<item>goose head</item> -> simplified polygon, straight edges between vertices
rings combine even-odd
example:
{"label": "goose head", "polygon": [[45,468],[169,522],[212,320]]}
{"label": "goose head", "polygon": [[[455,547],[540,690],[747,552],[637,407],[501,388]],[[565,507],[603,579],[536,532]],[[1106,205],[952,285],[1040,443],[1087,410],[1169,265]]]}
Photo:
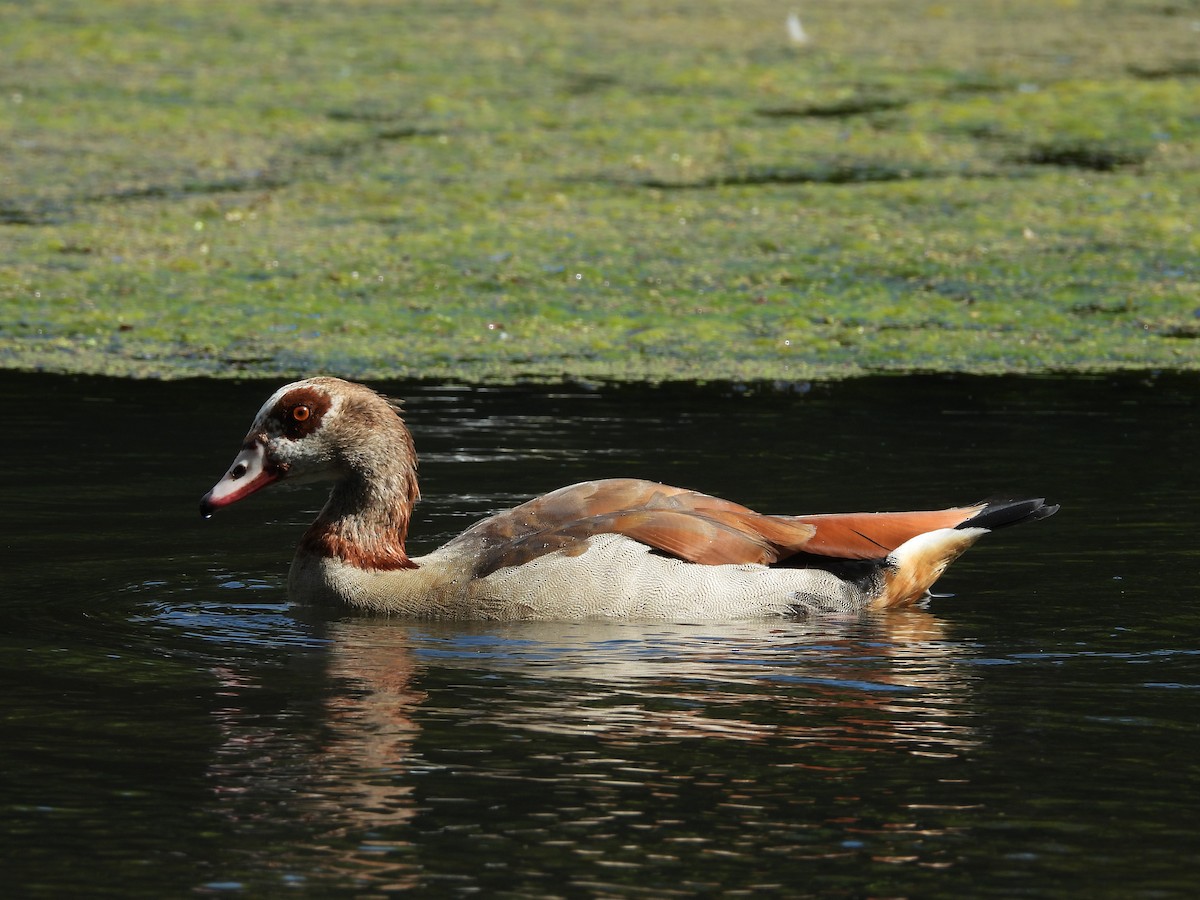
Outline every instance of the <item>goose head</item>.
{"label": "goose head", "polygon": [[355,493],[390,486],[405,495],[409,503],[416,500],[415,459],[411,439],[393,403],[365,386],[329,377],[318,377],[290,383],[277,390],[260,408],[233,463],[221,479],[201,498],[200,511],[206,517],[277,482],[302,483],[333,481]]}

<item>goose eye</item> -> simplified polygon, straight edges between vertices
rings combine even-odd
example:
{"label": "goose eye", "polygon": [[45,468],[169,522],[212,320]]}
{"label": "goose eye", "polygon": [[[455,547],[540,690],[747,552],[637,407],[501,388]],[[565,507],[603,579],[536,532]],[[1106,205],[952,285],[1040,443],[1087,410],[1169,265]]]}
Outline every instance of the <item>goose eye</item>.
{"label": "goose eye", "polygon": [[309,419],[311,415],[311,411],[309,407],[304,405],[298,405],[292,409],[291,414],[292,418],[298,422],[303,422]]}

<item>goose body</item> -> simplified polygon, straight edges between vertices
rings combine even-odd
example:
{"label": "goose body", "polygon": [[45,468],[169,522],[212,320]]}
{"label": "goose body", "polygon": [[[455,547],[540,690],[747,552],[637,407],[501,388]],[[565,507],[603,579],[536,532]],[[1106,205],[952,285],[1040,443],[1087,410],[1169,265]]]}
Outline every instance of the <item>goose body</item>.
{"label": "goose body", "polygon": [[710,621],[903,606],[921,600],[951,561],[989,530],[1049,516],[1059,508],[1037,500],[993,502],[933,511],[792,516],[763,515],[726,499],[638,479],[606,479],[567,486],[486,518],[424,557],[409,558],[404,548],[412,508],[419,498],[414,444],[395,404],[365,386],[321,376],[283,386],[263,404],[231,468],[200,501],[204,516],[277,482],[331,481],[331,496],[300,542],[289,574],[289,594],[299,602],[340,602],[356,608],[406,617],[568,620],[603,618]]}

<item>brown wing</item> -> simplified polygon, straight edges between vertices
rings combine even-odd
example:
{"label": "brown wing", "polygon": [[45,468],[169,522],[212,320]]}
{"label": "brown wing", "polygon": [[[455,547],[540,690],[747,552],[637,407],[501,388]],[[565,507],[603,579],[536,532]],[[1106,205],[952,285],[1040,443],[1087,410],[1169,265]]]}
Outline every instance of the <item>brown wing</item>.
{"label": "brown wing", "polygon": [[819,515],[797,517],[796,521],[816,527],[815,535],[803,548],[804,552],[825,556],[853,559],[882,558],[908,540],[920,534],[943,528],[953,528],[972,518],[984,509],[986,503],[973,506],[933,511],[886,513],[862,513]]}
{"label": "brown wing", "polygon": [[954,527],[978,514],[985,505],[922,512],[833,514],[795,517],[763,515],[731,501],[680,488],[634,479],[607,479],[568,486],[481,521],[450,543],[476,560],[475,573],[477,577],[557,551],[583,553],[591,536],[608,533],[622,534],[675,557],[702,564],[756,563],[770,565],[801,552],[845,559],[880,559],[909,539],[932,530]]}
{"label": "brown wing", "polygon": [[622,534],[675,557],[703,564],[750,563],[770,564],[800,551],[814,534],[815,527],[791,518],[766,516],[729,501],[674,487],[632,479],[614,479],[577,484],[556,491],[482,521],[451,542],[476,558],[475,574],[478,578],[504,567],[518,565],[554,551],[583,552],[589,537],[607,533]]}

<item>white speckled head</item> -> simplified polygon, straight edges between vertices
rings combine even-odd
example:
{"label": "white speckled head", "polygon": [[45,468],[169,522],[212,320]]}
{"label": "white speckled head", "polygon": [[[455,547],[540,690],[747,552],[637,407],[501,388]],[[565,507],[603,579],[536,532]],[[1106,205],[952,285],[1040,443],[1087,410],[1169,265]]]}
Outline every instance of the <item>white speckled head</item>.
{"label": "white speckled head", "polygon": [[307,482],[337,479],[347,470],[341,443],[337,437],[337,422],[348,395],[365,389],[334,378],[312,378],[282,386],[266,401],[256,416],[239,453],[230,468],[200,503],[203,515],[238,501],[277,481]]}

